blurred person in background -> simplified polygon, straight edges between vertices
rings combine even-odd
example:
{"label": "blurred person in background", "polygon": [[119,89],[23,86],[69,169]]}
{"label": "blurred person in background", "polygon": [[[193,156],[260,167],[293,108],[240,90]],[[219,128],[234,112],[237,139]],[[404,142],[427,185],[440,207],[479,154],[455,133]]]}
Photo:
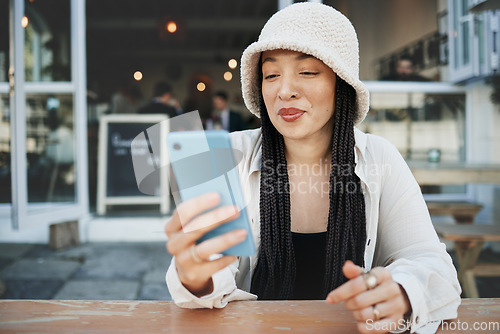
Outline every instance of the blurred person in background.
{"label": "blurred person in background", "polygon": [[164,81],[159,81],[155,86],[152,100],[145,106],[139,110],[139,114],[162,114],[166,115],[171,118],[178,115],[178,109],[172,105],[175,101],[172,97],[172,86],[168,82]]}
{"label": "blurred person in background", "polygon": [[243,130],[247,128],[247,125],[243,119],[243,118],[238,112],[230,110],[229,105],[228,94],[224,91],[217,91],[213,97],[213,104],[214,110],[210,118],[206,120],[206,130],[223,129],[230,132]]}
{"label": "blurred person in background", "polygon": [[398,59],[396,69],[394,73],[381,79],[387,81],[429,81],[431,80],[420,75],[415,72],[413,59],[408,56],[403,56]]}
{"label": "blurred person in background", "polygon": [[111,108],[110,112],[113,114],[133,114],[137,113],[139,109],[143,107],[145,103],[142,93],[136,82],[131,82],[128,80],[123,80],[119,87],[118,91],[112,95],[111,100]]}

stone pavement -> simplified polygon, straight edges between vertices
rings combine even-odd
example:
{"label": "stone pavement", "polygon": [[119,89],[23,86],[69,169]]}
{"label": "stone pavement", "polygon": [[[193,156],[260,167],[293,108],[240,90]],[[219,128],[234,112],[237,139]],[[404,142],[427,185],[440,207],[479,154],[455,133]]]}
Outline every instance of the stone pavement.
{"label": "stone pavement", "polygon": [[5,292],[0,298],[5,299],[59,299],[102,300],[171,300],[165,281],[165,274],[171,258],[165,248],[165,242],[145,242],[143,243],[88,243],[58,251],[51,250],[47,245],[19,244],[12,244],[0,243],[0,279],[5,283]]}
{"label": "stone pavement", "polygon": [[[5,299],[64,299],[95,300],[171,300],[165,281],[165,273],[171,259],[163,242],[116,243],[88,243],[58,251],[51,250],[47,245],[19,244],[0,243],[0,279],[5,285],[5,291],[0,298]],[[495,277],[477,278],[478,289],[481,297],[493,297],[500,298],[500,277]],[[500,263],[500,255],[487,249],[482,252],[479,263],[483,261]]]}

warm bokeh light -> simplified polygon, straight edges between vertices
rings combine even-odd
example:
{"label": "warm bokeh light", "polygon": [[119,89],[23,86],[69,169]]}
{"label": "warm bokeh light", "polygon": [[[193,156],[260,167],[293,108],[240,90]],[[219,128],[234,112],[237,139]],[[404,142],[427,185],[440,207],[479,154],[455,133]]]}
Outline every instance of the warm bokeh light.
{"label": "warm bokeh light", "polygon": [[28,16],[24,16],[22,19],[21,23],[23,28],[26,28],[28,26],[29,22],[28,18],[26,17]]}
{"label": "warm bokeh light", "polygon": [[177,30],[177,24],[175,22],[171,21],[167,23],[166,27],[167,31],[171,33],[175,33]]}
{"label": "warm bokeh light", "polygon": [[197,90],[201,92],[203,92],[206,88],[206,87],[205,83],[201,82],[200,81],[197,85]]}
{"label": "warm bokeh light", "polygon": [[233,76],[232,73],[228,71],[224,73],[224,79],[227,81],[233,80],[232,79]]}
{"label": "warm bokeh light", "polygon": [[142,72],[138,71],[136,71],[133,75],[134,79],[137,81],[138,81],[142,80],[143,76]]}
{"label": "warm bokeh light", "polygon": [[237,62],[235,59],[231,59],[228,61],[228,65],[231,69],[235,69],[236,68],[238,63]]}

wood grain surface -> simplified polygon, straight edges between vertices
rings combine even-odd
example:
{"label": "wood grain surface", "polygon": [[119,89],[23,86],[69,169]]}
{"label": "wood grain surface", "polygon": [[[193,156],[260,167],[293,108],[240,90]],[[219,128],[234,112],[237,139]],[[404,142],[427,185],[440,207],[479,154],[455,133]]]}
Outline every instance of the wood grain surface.
{"label": "wood grain surface", "polygon": [[[182,309],[171,302],[153,301],[70,301],[48,300],[0,300],[0,333],[165,333],[356,333],[356,323],[350,312],[341,305],[328,305],[323,301],[249,301],[231,302],[225,309],[198,309],[194,310]],[[448,323],[454,330],[440,330],[439,333],[471,333],[470,329],[462,331],[456,329],[458,322],[472,325],[475,322],[500,322],[500,299],[464,299],[459,309],[459,318]]]}

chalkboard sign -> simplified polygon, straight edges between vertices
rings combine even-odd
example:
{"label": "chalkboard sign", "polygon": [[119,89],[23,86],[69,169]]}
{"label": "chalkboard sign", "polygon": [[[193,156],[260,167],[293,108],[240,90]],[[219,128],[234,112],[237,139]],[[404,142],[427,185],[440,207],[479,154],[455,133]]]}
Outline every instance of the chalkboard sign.
{"label": "chalkboard sign", "polygon": [[[144,131],[154,124],[142,123],[108,123],[107,154],[107,163],[108,167],[106,173],[106,181],[107,185],[106,194],[107,197],[125,196],[140,196],[143,194],[139,191],[134,174],[131,152],[131,142],[136,135]],[[158,183],[159,186],[159,178]]]}
{"label": "chalkboard sign", "polygon": [[[168,130],[167,117],[162,115],[145,115],[115,114],[101,117],[100,121],[99,144],[98,177],[98,197],[97,210],[99,214],[106,214],[107,205],[159,204],[161,212],[165,214],[169,211],[169,199],[168,172],[156,173],[149,178],[156,188],[153,193],[147,194],[140,191],[136,180],[131,152],[131,146],[134,139],[149,128],[158,124],[160,128],[160,135],[156,138],[149,139],[158,141],[165,140]],[[144,149],[142,153],[136,149],[134,159],[151,159],[149,151]],[[167,143],[150,143],[157,147],[161,147]],[[162,154],[166,154],[166,150],[162,150]],[[166,159],[165,155],[162,160]]]}

